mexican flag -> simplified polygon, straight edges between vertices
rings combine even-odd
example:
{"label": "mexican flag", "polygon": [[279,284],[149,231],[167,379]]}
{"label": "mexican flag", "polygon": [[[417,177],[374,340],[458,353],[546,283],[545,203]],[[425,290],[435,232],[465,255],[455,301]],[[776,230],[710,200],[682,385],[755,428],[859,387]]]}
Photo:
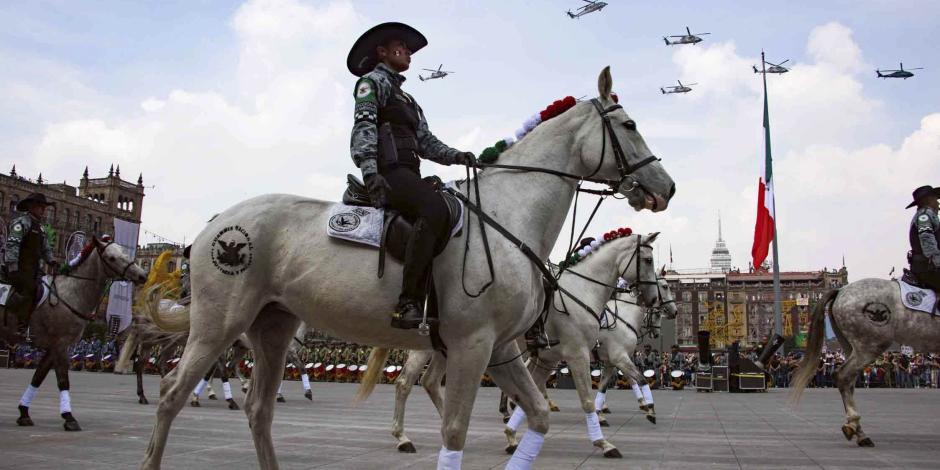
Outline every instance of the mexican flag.
{"label": "mexican flag", "polygon": [[770,138],[768,105],[766,89],[766,75],[764,76],[765,86],[763,116],[763,123],[765,138],[765,157],[762,161],[761,170],[759,178],[758,191],[757,214],[755,228],[754,241],[752,247],[752,255],[754,270],[758,269],[767,257],[769,246],[775,236],[774,221],[775,216],[774,205],[774,187],[772,171],[772,162]]}

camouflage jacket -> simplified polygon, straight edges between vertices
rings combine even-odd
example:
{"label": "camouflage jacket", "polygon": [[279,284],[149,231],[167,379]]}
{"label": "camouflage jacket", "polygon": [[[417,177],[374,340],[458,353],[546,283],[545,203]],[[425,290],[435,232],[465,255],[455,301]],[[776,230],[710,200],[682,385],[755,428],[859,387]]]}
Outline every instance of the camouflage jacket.
{"label": "camouflage jacket", "polygon": [[[361,170],[364,177],[377,173],[378,125],[379,110],[383,108],[393,92],[393,87],[399,87],[405,81],[405,77],[393,71],[383,63],[379,63],[374,70],[368,73],[358,80],[354,92],[355,102],[354,119],[350,148],[352,158],[357,167]],[[431,133],[421,107],[415,103],[419,117],[417,133],[417,141],[421,151],[421,157],[446,165],[454,164],[459,151],[444,144]]]}
{"label": "camouflage jacket", "polygon": [[919,252],[930,261],[934,269],[940,269],[940,229],[940,219],[938,216],[937,211],[930,207],[921,207],[916,212],[911,223],[912,243],[915,252]]}
{"label": "camouflage jacket", "polygon": [[41,252],[36,254],[38,258],[48,263],[53,260],[53,255],[48,243],[48,239],[46,233],[41,224],[41,221],[27,213],[19,216],[13,219],[9,226],[8,232],[8,236],[5,242],[5,249],[3,262],[9,272],[16,271],[19,267],[19,261],[22,254],[21,247],[23,242],[31,231],[38,231],[41,236]]}

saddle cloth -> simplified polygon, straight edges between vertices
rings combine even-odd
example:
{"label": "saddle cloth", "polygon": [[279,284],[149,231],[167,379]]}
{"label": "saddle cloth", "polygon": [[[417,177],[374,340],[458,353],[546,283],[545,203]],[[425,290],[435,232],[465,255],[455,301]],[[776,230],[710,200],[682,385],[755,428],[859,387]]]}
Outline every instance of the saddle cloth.
{"label": "saddle cloth", "polygon": [[[43,304],[49,298],[49,288],[46,286],[52,282],[51,276],[46,275],[42,277],[42,281],[37,287],[37,291],[36,302],[33,308],[37,308]],[[0,306],[5,306],[13,290],[11,285],[0,283]]]}
{"label": "saddle cloth", "polygon": [[[412,223],[407,221],[396,212],[372,207],[365,185],[354,175],[347,175],[348,186],[340,203],[336,203],[331,207],[327,227],[327,234],[332,237],[380,248],[383,240],[383,232],[388,251],[399,260],[412,230]],[[461,201],[446,191],[438,191],[449,211],[450,239],[459,236],[463,226],[464,205]],[[434,252],[439,253],[447,243],[443,240]]]}
{"label": "saddle cloth", "polygon": [[927,313],[940,314],[940,310],[934,310],[937,303],[936,293],[931,290],[912,285],[902,280],[897,280],[900,290],[902,302],[909,309]]}

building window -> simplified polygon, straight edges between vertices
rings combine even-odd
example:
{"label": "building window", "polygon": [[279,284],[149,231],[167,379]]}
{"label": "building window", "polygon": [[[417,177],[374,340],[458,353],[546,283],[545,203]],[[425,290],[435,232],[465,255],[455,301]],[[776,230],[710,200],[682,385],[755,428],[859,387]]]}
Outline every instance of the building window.
{"label": "building window", "polygon": [[167,268],[169,273],[172,273],[176,271],[176,262],[174,261],[170,261],[167,266],[169,267]]}
{"label": "building window", "polygon": [[704,291],[699,291],[698,294],[698,299],[700,302],[707,301],[708,299],[708,293]]}
{"label": "building window", "polygon": [[9,211],[11,215],[15,214],[16,210],[15,208],[18,202],[19,202],[19,198],[16,194],[12,194],[9,207]]}
{"label": "building window", "polygon": [[682,292],[682,300],[685,302],[691,302],[692,292],[687,290],[686,290]]}

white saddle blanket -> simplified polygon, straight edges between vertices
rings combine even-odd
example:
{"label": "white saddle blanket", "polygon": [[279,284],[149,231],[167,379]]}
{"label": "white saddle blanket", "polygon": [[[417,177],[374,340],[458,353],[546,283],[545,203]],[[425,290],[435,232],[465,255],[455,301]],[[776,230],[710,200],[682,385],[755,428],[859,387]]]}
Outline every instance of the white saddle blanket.
{"label": "white saddle blanket", "polygon": [[935,308],[937,299],[934,291],[913,286],[901,280],[898,280],[902,302],[907,308],[927,313],[931,313],[940,314],[940,310],[933,312],[931,311]]}
{"label": "white saddle blanket", "polygon": [[[47,301],[49,294],[49,288],[45,286],[53,281],[51,277],[47,275],[42,278],[43,281],[40,285],[40,296],[36,306],[37,308]],[[12,291],[12,286],[5,284],[0,284],[0,306],[5,306]]]}
{"label": "white saddle blanket", "polygon": [[[342,203],[336,203],[331,207],[327,227],[328,236],[375,247],[379,247],[381,243],[382,232],[384,227],[384,210],[365,206],[349,206]],[[461,201],[459,217],[456,224],[449,233],[451,238],[461,231],[463,224],[463,215],[464,207]]]}

